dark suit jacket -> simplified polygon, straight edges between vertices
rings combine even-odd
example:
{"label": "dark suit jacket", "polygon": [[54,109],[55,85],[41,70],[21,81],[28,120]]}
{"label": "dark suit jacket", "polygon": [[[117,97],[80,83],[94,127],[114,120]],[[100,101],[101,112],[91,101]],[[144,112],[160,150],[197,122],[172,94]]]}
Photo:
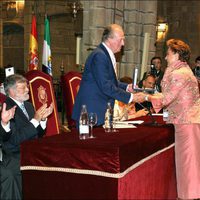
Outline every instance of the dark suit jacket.
{"label": "dark suit jacket", "polygon": [[9,109],[13,107],[15,105],[17,105],[15,112],[14,118],[10,120],[10,127],[12,131],[12,133],[8,141],[3,144],[3,148],[7,151],[9,151],[13,153],[19,153],[20,151],[20,144],[24,141],[32,139],[37,138],[44,135],[45,131],[42,129],[40,125],[36,128],[33,125],[30,121],[34,116],[35,111],[34,110],[33,105],[29,102],[24,102],[24,105],[28,113],[30,120],[27,119],[27,118],[21,109],[11,98],[7,97],[6,101],[5,101],[7,105],[7,109]]}
{"label": "dark suit jacket", "polygon": [[11,132],[7,132],[9,133],[5,132],[5,131],[1,125],[0,123],[0,144],[4,143],[3,142],[8,140],[11,134]]}
{"label": "dark suit jacket", "polygon": [[77,96],[76,97],[74,106],[73,111],[72,118],[78,122],[79,120],[82,105],[85,104],[87,107],[88,112],[93,112],[97,113],[98,121],[97,125],[101,125],[104,124],[105,110],[106,112],[107,102],[111,102],[112,108],[114,105],[114,101],[115,99],[123,102],[127,104],[130,98],[130,93],[126,92],[127,83],[118,82],[113,67],[112,62],[108,53],[105,47],[101,44],[91,53],[86,62],[84,71]]}

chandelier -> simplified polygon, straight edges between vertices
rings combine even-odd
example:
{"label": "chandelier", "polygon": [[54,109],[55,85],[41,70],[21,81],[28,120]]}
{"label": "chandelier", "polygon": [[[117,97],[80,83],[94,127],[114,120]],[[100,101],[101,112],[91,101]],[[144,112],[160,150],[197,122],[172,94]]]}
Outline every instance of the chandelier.
{"label": "chandelier", "polygon": [[68,3],[68,4],[72,11],[72,15],[74,19],[78,16],[77,15],[78,11],[82,9],[82,4],[78,1],[74,1],[76,2],[72,2]]}

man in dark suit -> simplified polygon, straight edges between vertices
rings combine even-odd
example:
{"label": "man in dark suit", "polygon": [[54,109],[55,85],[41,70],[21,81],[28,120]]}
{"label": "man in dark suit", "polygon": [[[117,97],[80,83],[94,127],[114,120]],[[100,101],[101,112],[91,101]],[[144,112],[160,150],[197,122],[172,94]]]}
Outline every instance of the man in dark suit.
{"label": "man in dark suit", "polygon": [[15,112],[16,106],[15,106],[8,110],[6,110],[6,105],[4,102],[1,115],[0,132],[0,182],[1,186],[0,195],[0,199],[5,200],[18,200],[22,199],[21,177],[21,174],[19,166],[19,160],[15,158],[7,152],[2,149],[2,144],[6,141],[8,140],[12,133],[11,131],[7,132],[6,132],[2,126],[6,126],[13,117]]}
{"label": "man in dark suit", "polygon": [[116,65],[116,60],[114,54],[120,51],[124,43],[124,33],[120,25],[115,24],[111,24],[104,30],[102,38],[102,42],[89,56],[86,62],[85,67],[80,86],[75,102],[73,110],[72,118],[78,123],[80,115],[81,110],[81,106],[85,104],[87,107],[88,112],[93,112],[97,113],[98,119],[97,125],[101,125],[104,124],[104,120],[107,103],[110,102],[113,109],[115,99],[127,104],[128,103],[134,101],[143,101],[146,95],[142,93],[133,94],[129,92],[133,92],[132,88],[132,84],[121,83],[117,79],[115,71]]}
{"label": "man in dark suit", "polygon": [[164,75],[164,73],[161,68],[162,68],[162,59],[159,57],[156,56],[152,58],[151,61],[151,68],[149,72],[145,72],[143,75],[143,77],[141,81],[140,81],[138,85],[140,86],[138,87],[142,87],[143,81],[148,74],[150,74],[154,75],[156,79],[155,88],[158,91],[156,92],[161,92],[161,81]]}
{"label": "man in dark suit", "polygon": [[7,110],[16,105],[16,109],[15,113],[14,118],[10,120],[10,128],[13,133],[9,139],[4,145],[4,148],[13,153],[19,156],[20,148],[20,144],[24,141],[44,136],[46,125],[47,117],[52,113],[53,109],[53,105],[50,105],[47,109],[47,105],[45,104],[35,112],[33,105],[27,101],[29,98],[29,91],[27,81],[24,77],[20,75],[15,74],[10,76],[5,79],[4,86],[5,92],[7,96],[5,102],[7,106]]}
{"label": "man in dark suit", "polygon": [[[7,109],[11,109],[12,107],[16,107],[14,116],[10,120],[8,124],[2,124],[2,129],[8,133],[12,132],[9,137],[9,139],[2,144],[2,149],[6,152],[8,156],[13,158],[14,165],[20,172],[20,144],[24,141],[40,137],[42,137],[45,133],[47,118],[53,111],[53,107],[52,103],[47,109],[47,105],[45,104],[35,111],[33,105],[29,102],[26,101],[29,99],[29,91],[27,81],[24,77],[20,75],[15,74],[6,78],[4,83],[4,87],[7,97],[5,101],[6,105],[7,105]],[[9,191],[9,193],[15,194],[15,190],[11,188]],[[6,188],[7,186],[3,181],[2,187]],[[21,188],[21,183],[22,182],[18,181],[19,188]]]}
{"label": "man in dark suit", "polygon": [[198,56],[195,60],[195,66],[192,70],[198,81],[200,81],[200,56]]}

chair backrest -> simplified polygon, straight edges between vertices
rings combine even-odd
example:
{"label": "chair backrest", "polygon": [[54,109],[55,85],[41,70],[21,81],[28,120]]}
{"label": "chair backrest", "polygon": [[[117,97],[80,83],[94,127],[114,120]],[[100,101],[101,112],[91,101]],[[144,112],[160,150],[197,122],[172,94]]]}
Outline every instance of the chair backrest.
{"label": "chair backrest", "polygon": [[54,110],[53,112],[48,118],[46,130],[46,136],[50,136],[52,135],[59,134],[60,133],[59,128],[59,121],[57,107],[55,95],[53,87],[52,77],[38,70],[31,70],[25,74],[25,76],[29,82],[30,92],[29,90],[30,95],[30,99],[34,106],[36,110],[41,107],[44,103],[47,103],[48,107],[52,102],[54,106]]}
{"label": "chair backrest", "polygon": [[71,117],[74,104],[76,95],[77,95],[79,88],[82,77],[82,76],[79,72],[71,71],[65,74],[61,77],[61,81],[63,93],[63,98],[65,106],[66,112],[66,116],[68,123],[68,127],[70,128],[74,126],[75,126],[75,122]]}
{"label": "chair backrest", "polygon": [[0,104],[3,104],[6,98],[6,97],[7,96],[2,93],[0,93]]}

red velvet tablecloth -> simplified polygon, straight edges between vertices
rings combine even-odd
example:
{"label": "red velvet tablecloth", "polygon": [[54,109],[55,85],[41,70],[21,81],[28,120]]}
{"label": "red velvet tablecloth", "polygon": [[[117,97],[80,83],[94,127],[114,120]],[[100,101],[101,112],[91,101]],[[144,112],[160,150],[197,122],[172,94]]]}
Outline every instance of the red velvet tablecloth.
{"label": "red velvet tablecloth", "polygon": [[[42,197],[44,199],[89,199],[119,198],[130,197],[122,191],[120,197],[119,184],[124,192],[126,187],[117,180],[124,180],[128,177],[128,181],[135,181],[129,178],[133,174],[133,170],[150,158],[152,163],[154,155],[157,156],[165,149],[170,149],[170,157],[164,150],[162,167],[165,167],[164,161],[170,158],[170,175],[174,174],[173,163],[173,149],[169,145],[173,146],[174,140],[174,127],[171,125],[137,125],[137,128],[119,129],[119,133],[105,133],[103,128],[94,128],[95,139],[79,140],[77,130],[72,130],[72,132],[30,141],[24,142],[21,147],[21,166],[23,177],[24,199],[33,197],[36,198]],[[62,178],[66,181],[66,186],[60,186],[59,184]],[[49,192],[45,191],[43,184],[48,184]],[[30,193],[37,190],[39,195]],[[150,120],[150,117],[144,118],[146,122]],[[89,185],[94,189],[88,189]],[[59,185],[59,190],[55,187]],[[157,117],[159,121],[162,119]],[[172,196],[175,194],[172,191]],[[143,180],[145,183],[145,176]]]}

